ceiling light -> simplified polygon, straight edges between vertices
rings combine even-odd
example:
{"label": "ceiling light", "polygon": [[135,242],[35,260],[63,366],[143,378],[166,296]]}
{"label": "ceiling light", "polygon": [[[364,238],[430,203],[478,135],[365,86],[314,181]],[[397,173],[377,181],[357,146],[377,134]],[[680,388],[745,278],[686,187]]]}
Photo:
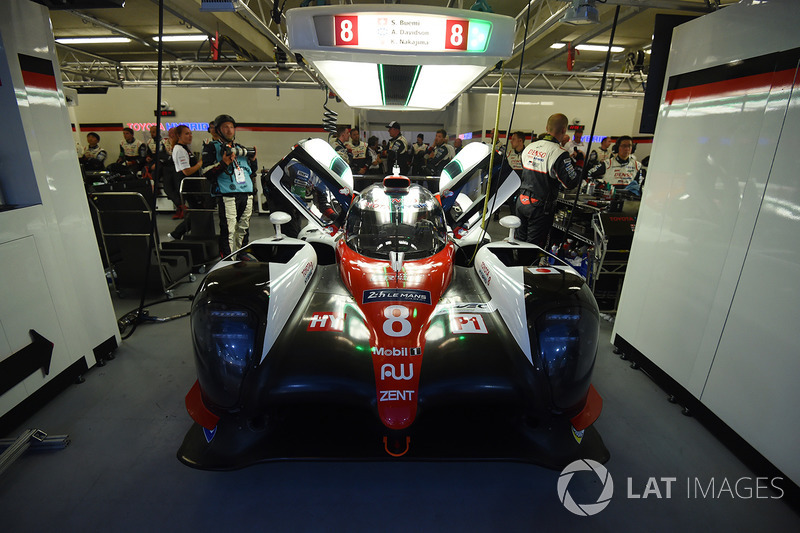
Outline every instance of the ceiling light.
{"label": "ceiling light", "polygon": [[[582,44],[575,47],[577,50],[584,51],[590,51],[605,52],[608,50],[608,46],[604,45],[594,45]],[[624,47],[615,46],[611,46],[611,53],[619,53],[624,51]],[[549,47],[555,49],[560,49],[565,47],[567,43],[554,43]]]}
{"label": "ceiling light", "polygon": [[[608,52],[608,46],[604,45],[593,45],[583,44],[576,47],[579,50],[583,51],[587,51]],[[611,53],[619,53],[624,51],[624,47],[615,46],[611,46]]]}
{"label": "ceiling light", "polygon": [[[184,35],[166,35],[162,36],[162,42],[198,42],[205,41],[209,38],[203,34],[186,34]],[[159,39],[158,36],[153,36],[151,40],[158,42]]]}
{"label": "ceiling light", "polygon": [[102,44],[123,43],[127,43],[131,42],[131,39],[124,37],[77,37],[73,38],[56,38],[55,41],[61,44]]}
{"label": "ceiling light", "polygon": [[406,110],[441,110],[501,61],[512,54],[515,21],[510,17],[481,12],[426,6],[405,6],[388,4],[371,6],[365,11],[354,11],[359,6],[348,5],[307,8],[287,11],[287,24],[290,49],[313,67],[328,86],[351,108]]}
{"label": "ceiling light", "polygon": [[599,23],[599,16],[597,8],[595,6],[595,0],[572,0],[572,5],[566,11],[561,21],[562,22],[576,25],[591,24]]}

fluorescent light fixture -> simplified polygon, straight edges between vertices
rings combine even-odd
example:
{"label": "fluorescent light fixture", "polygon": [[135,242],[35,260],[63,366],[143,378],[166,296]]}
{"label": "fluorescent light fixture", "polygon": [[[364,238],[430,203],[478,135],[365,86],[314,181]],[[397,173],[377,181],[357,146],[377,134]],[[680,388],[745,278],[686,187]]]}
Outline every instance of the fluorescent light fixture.
{"label": "fluorescent light fixture", "polygon": [[480,78],[487,69],[486,67],[473,65],[426,65],[422,67],[413,91],[409,99],[408,105],[409,109],[441,109],[453,100],[467,88]]}
{"label": "fluorescent light fixture", "polygon": [[[183,35],[166,35],[162,36],[162,42],[200,42],[205,41],[209,38],[203,34],[185,34]],[[151,40],[158,42],[158,36],[153,36]]]}
{"label": "fluorescent light fixture", "polygon": [[124,37],[75,37],[73,38],[56,38],[55,41],[61,44],[102,44],[125,43],[131,42],[131,39]]}
{"label": "fluorescent light fixture", "polygon": [[[575,47],[579,50],[584,51],[590,51],[605,52],[608,50],[608,46],[604,45],[596,45],[582,44]],[[619,53],[624,51],[624,47],[615,46],[611,46],[611,53]]]}
{"label": "fluorescent light fixture", "polygon": [[[575,47],[577,50],[584,51],[589,51],[606,52],[608,49],[608,47],[604,45],[594,45],[582,44]],[[611,53],[619,53],[624,51],[624,47],[615,46],[611,46]],[[549,47],[555,49],[560,49],[565,47],[567,43],[554,43]]]}
{"label": "fluorescent light fixture", "polygon": [[[377,64],[347,61],[325,60],[318,60],[314,62],[314,67],[335,91],[337,95],[352,107],[379,107],[383,105]],[[359,80],[355,84],[354,80]]]}
{"label": "fluorescent light fixture", "polygon": [[[356,108],[391,108],[413,110],[428,110],[441,109],[457,97],[465,88],[470,86],[485,73],[488,67],[472,65],[426,65],[418,66],[416,80],[412,85],[410,93],[406,96],[404,104],[391,105],[386,103],[380,75],[383,65],[348,61],[318,60],[314,62],[315,68],[348,106]],[[352,80],[360,80],[354,84]]]}

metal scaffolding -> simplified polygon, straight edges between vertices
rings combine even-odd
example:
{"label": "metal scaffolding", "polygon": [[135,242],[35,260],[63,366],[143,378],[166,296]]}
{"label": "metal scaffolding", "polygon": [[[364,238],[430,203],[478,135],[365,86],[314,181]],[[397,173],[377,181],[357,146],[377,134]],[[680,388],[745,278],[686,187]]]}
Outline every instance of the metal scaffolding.
{"label": "metal scaffolding", "polygon": [[[270,88],[279,86],[283,88],[318,88],[318,83],[307,70],[296,63],[167,61],[163,63],[162,82],[165,86],[184,87],[227,87]],[[154,87],[157,80],[157,61],[129,61],[117,62],[59,45],[60,70],[64,86],[74,88],[120,87]],[[549,94],[591,96],[599,92],[602,74],[593,72],[566,72],[523,70],[520,76],[516,68],[490,72],[466,92],[484,94],[497,92],[502,76],[505,93],[513,93],[519,77],[520,94]],[[607,80],[606,95],[643,97],[646,76],[639,73],[610,73]]]}

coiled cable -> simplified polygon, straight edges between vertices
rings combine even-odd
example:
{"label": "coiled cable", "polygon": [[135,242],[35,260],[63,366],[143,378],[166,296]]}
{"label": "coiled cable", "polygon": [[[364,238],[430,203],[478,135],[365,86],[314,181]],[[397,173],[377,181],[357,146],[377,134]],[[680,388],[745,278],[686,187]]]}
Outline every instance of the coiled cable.
{"label": "coiled cable", "polygon": [[325,102],[323,105],[324,110],[322,124],[324,131],[328,132],[331,136],[336,136],[337,121],[338,113],[334,111],[327,106],[329,97],[329,89],[325,86]]}

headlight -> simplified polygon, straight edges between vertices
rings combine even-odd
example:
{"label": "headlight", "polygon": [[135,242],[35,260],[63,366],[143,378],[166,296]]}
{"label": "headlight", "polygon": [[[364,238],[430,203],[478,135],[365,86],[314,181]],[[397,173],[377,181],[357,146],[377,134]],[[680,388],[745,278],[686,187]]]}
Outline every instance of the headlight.
{"label": "headlight", "polygon": [[199,382],[206,396],[216,405],[222,407],[232,407],[236,404],[244,377],[254,358],[258,320],[252,313],[245,309],[210,303],[197,305],[192,313],[192,328]]}
{"label": "headlight", "polygon": [[596,353],[599,330],[599,323],[595,313],[581,307],[555,309],[545,312],[536,319],[535,330],[538,334],[538,349],[541,363],[551,389],[551,397],[554,405],[560,409],[568,409],[578,406],[584,398],[589,386]]}

